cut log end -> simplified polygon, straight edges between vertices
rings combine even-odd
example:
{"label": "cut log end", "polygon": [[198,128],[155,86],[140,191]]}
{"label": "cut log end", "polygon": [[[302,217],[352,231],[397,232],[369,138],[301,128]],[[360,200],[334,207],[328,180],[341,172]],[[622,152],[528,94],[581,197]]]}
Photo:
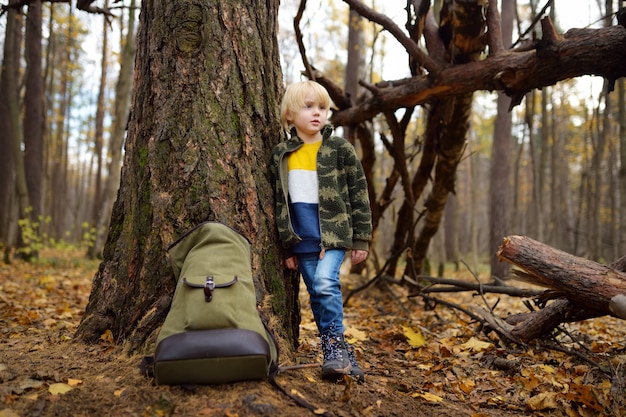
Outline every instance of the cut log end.
{"label": "cut log end", "polygon": [[609,305],[609,310],[621,319],[626,319],[626,295],[622,294],[618,294],[611,298]]}

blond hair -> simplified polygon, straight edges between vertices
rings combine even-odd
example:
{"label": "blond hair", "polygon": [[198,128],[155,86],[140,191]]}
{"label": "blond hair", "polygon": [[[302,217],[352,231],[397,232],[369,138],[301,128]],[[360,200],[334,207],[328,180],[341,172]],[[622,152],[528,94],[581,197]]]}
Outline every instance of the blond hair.
{"label": "blond hair", "polygon": [[328,91],[320,84],[314,81],[308,80],[291,84],[286,90],[281,105],[281,124],[288,132],[291,127],[291,123],[287,119],[301,110],[305,105],[305,101],[308,94],[312,92],[314,95],[316,102],[326,108],[330,108],[330,97]]}

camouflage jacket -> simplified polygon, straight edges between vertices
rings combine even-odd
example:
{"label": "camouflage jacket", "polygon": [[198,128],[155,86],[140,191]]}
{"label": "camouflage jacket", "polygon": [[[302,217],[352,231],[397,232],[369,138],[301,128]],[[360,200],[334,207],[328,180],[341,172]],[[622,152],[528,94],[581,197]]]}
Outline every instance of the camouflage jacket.
{"label": "camouflage jacket", "polygon": [[[322,130],[323,140],[317,155],[317,171],[319,191],[319,212],[322,249],[338,248],[368,250],[372,234],[371,213],[367,184],[363,169],[353,146],[346,139],[332,135],[332,126],[327,126]],[[278,144],[273,150],[272,159],[272,175],[274,184],[276,225],[282,245],[287,250],[301,239],[294,231],[291,222],[291,214],[289,208],[287,155],[302,146],[303,142],[292,129],[292,137]]]}

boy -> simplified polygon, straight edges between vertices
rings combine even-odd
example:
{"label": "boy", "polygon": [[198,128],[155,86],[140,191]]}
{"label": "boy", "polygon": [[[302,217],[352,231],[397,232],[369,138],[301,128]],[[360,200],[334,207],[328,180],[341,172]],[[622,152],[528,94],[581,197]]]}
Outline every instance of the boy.
{"label": "boy", "polygon": [[273,152],[273,170],[275,185],[276,222],[284,253],[286,267],[300,272],[309,291],[311,308],[319,332],[324,359],[321,376],[326,380],[349,374],[361,382],[365,374],[358,366],[353,347],[344,339],[343,308],[339,271],[347,250],[351,251],[352,265],[362,262],[367,258],[372,231],[370,206],[366,180],[362,166],[352,145],[345,139],[332,135],[332,127],[327,124],[330,100],[327,90],[315,81],[304,81],[291,85],[286,91],[281,106],[281,123],[292,137],[276,146]]}

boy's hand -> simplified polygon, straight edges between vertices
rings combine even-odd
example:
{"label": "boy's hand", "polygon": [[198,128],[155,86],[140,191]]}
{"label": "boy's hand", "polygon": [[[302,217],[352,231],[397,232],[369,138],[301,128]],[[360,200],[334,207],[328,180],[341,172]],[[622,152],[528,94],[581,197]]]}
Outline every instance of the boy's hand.
{"label": "boy's hand", "polygon": [[298,268],[297,256],[292,256],[286,259],[285,260],[285,264],[287,268],[293,270],[297,270]]}
{"label": "boy's hand", "polygon": [[352,250],[351,253],[351,261],[353,265],[355,265],[362,262],[366,259],[368,255],[368,251],[362,250]]}

